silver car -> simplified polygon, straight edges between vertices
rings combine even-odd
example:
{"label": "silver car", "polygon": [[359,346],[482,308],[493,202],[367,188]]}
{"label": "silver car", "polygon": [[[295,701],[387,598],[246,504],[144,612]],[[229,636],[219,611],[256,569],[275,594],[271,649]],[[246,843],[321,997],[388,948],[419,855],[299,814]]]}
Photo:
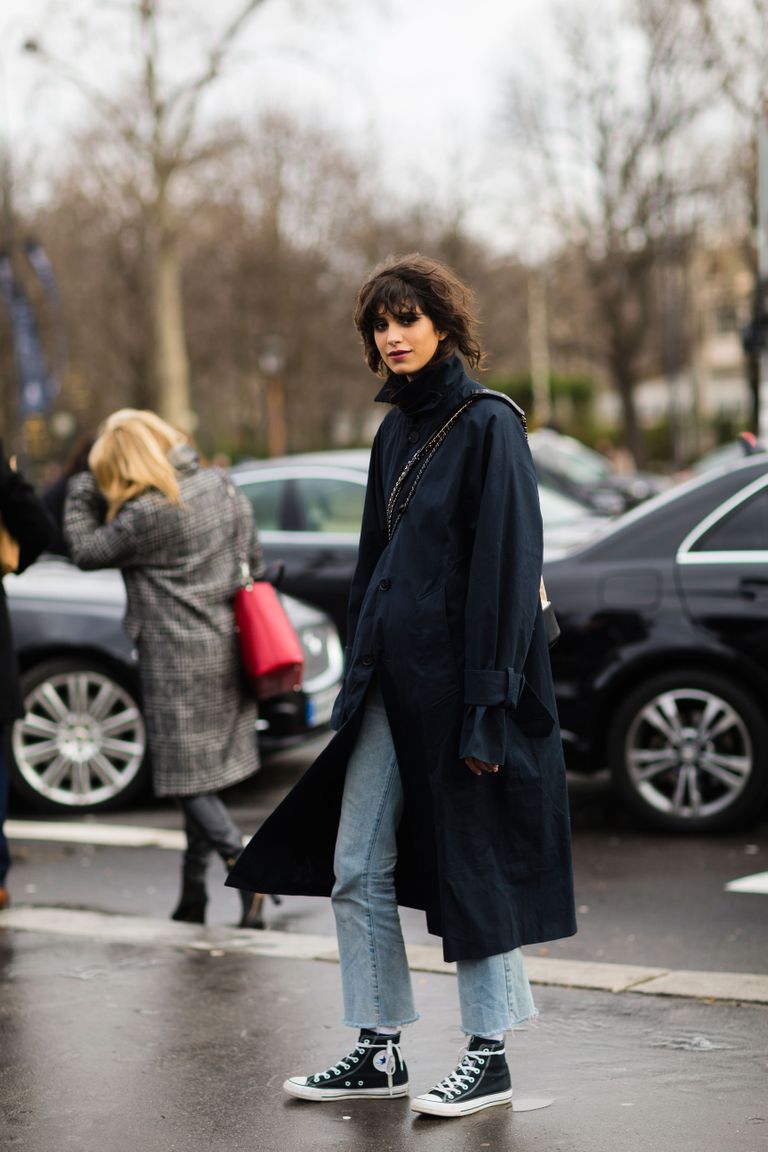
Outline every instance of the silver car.
{"label": "silver car", "polygon": [[[13,725],[10,743],[11,779],[14,789],[40,810],[94,812],[123,805],[148,785],[149,768],[137,673],[137,656],[122,627],[125,599],[123,582],[117,571],[82,572],[65,560],[44,558],[21,575],[4,579],[21,673],[27,715]],[[322,611],[286,596],[283,601],[301,642],[306,663],[302,691],[261,702],[258,738],[264,750],[304,740],[327,724],[342,676],[343,652],[334,623]]]}

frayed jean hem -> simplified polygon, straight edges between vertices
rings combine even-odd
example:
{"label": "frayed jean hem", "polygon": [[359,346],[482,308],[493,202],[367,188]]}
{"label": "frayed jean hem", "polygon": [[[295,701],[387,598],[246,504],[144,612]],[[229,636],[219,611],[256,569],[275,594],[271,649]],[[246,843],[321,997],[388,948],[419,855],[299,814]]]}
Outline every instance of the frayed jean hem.
{"label": "frayed jean hem", "polygon": [[[523,1029],[527,1025],[534,1027],[538,1024],[539,1012],[537,1008],[529,1015],[505,1024],[503,1027],[487,1029],[487,1035],[498,1035],[519,1029]],[[469,1031],[460,1025],[460,1030],[465,1036],[470,1037],[477,1035],[479,1033]]]}
{"label": "frayed jean hem", "polygon": [[417,1013],[407,1019],[388,1021],[379,1021],[377,1024],[356,1022],[345,1019],[343,1021],[344,1026],[359,1029],[368,1029],[375,1030],[380,1027],[393,1028],[400,1028],[416,1022],[420,1019],[420,1015]]}

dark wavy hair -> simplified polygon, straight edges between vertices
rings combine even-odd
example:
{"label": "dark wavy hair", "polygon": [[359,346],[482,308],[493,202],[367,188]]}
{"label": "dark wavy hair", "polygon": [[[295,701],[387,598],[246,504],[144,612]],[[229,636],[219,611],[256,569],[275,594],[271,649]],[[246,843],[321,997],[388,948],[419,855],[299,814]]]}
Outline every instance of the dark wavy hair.
{"label": "dark wavy hair", "polygon": [[419,308],[432,322],[437,331],[447,333],[441,341],[433,362],[439,362],[459,351],[472,368],[480,367],[485,357],[476,334],[477,323],[473,293],[450,268],[441,262],[418,253],[389,257],[375,269],[358,293],[354,315],[354,323],[362,339],[366,363],[375,374],[387,374],[374,339],[374,323],[380,312],[386,311],[395,316],[410,309]]}

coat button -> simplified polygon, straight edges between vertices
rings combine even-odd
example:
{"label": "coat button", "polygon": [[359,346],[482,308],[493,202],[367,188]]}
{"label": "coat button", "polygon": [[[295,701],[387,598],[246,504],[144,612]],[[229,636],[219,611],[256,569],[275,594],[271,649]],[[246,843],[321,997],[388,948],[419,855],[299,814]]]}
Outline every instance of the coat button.
{"label": "coat button", "polygon": [[413,444],[417,442],[419,438],[419,433],[417,430],[413,430],[407,435],[408,442]]}
{"label": "coat button", "polygon": [[374,657],[368,653],[367,655],[363,656],[361,660],[362,665],[366,667],[371,667],[374,663]]}
{"label": "coat button", "polygon": [[378,586],[380,590],[385,591],[390,590],[392,583],[390,578],[384,578],[380,581]]}

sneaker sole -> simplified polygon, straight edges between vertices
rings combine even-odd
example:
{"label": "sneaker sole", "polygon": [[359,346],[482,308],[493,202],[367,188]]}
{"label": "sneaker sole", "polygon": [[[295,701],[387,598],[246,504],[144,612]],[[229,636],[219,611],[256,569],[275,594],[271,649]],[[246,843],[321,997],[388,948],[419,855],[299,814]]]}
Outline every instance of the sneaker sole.
{"label": "sneaker sole", "polygon": [[465,1102],[443,1102],[426,1100],[422,1097],[415,1098],[411,1105],[411,1110],[424,1114],[442,1117],[459,1117],[469,1115],[487,1108],[512,1103],[513,1095],[513,1089],[483,1097]]}
{"label": "sneaker sole", "polygon": [[401,1098],[409,1094],[409,1084],[395,1086],[391,1091],[387,1088],[353,1089],[341,1089],[317,1088],[306,1085],[298,1084],[289,1079],[284,1082],[283,1089],[286,1093],[296,1098],[320,1102],[352,1098],[388,1099]]}

